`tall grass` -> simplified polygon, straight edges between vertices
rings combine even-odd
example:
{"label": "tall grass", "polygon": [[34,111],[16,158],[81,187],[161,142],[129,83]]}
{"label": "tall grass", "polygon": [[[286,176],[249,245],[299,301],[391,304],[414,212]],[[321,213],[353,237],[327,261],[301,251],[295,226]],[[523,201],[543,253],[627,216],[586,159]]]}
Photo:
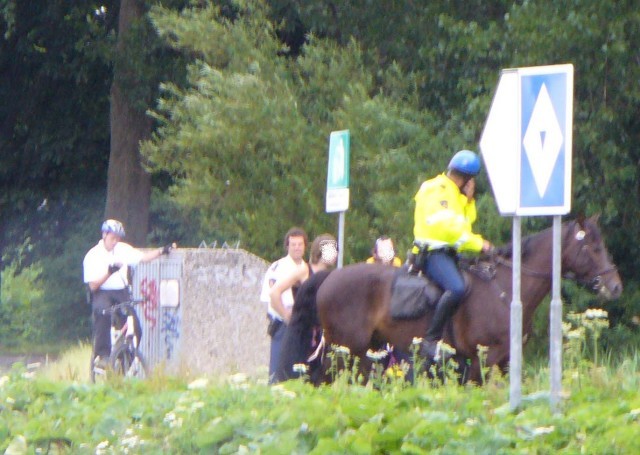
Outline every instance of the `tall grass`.
{"label": "tall grass", "polygon": [[53,362],[47,364],[42,367],[38,374],[43,377],[55,381],[89,382],[90,378],[90,368],[91,344],[86,342],[79,342],[78,344],[69,348],[65,351]]}

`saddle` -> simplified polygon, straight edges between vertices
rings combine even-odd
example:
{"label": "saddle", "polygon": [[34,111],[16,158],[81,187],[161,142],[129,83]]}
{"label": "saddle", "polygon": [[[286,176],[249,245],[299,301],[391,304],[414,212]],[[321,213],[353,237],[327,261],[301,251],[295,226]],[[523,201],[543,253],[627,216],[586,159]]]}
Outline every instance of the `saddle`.
{"label": "saddle", "polygon": [[[403,266],[395,272],[391,289],[390,313],[393,319],[406,320],[419,318],[435,307],[443,292],[439,286],[424,276],[411,273]],[[468,293],[471,285],[471,274],[485,281],[491,281],[495,276],[495,264],[489,261],[474,259],[475,260],[462,259],[459,264],[465,282],[466,294]]]}

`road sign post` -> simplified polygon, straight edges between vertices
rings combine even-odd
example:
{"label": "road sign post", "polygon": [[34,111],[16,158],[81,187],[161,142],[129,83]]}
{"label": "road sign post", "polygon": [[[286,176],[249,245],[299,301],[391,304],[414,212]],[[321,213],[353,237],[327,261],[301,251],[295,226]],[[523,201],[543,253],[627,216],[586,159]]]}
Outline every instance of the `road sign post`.
{"label": "road sign post", "polygon": [[480,142],[481,151],[500,213],[504,216],[513,216],[513,269],[511,315],[510,376],[510,403],[513,410],[520,405],[521,397],[522,331],[522,307],[520,292],[520,266],[521,216],[553,215],[553,283],[550,316],[550,338],[551,404],[555,407],[559,400],[561,386],[562,306],[560,290],[561,245],[560,241],[561,215],[569,213],[571,204],[572,117],[573,105],[573,66],[568,64],[503,70],[497,88]]}
{"label": "road sign post", "polygon": [[349,185],[350,169],[349,165],[350,153],[350,135],[349,130],[341,130],[330,133],[326,201],[326,212],[329,213],[339,212],[338,247],[338,260],[337,267],[341,268],[343,264],[345,212],[349,206]]}

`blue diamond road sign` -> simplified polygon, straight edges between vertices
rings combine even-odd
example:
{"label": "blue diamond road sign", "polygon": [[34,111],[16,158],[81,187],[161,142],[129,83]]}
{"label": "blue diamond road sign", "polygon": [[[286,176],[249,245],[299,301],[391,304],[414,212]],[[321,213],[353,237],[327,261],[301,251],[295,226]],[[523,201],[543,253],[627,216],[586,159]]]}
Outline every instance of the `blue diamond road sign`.
{"label": "blue diamond road sign", "polygon": [[480,147],[500,213],[504,215],[560,215],[568,213],[571,207],[571,175],[573,84],[573,65],[554,65],[503,70],[480,143]]}

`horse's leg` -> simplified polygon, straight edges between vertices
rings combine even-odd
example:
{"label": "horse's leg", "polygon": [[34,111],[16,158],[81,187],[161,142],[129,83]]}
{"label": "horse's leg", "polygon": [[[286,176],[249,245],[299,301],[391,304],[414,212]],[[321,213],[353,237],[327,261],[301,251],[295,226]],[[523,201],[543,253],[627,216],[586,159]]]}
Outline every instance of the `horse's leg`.
{"label": "horse's leg", "polygon": [[484,383],[488,378],[488,376],[493,366],[497,366],[503,375],[507,372],[509,357],[509,348],[502,345],[498,345],[496,346],[491,346],[488,351],[484,366],[488,369],[486,378],[484,378]]}
{"label": "horse's leg", "polygon": [[467,373],[468,380],[464,382],[469,382],[473,383],[477,385],[481,385],[485,382],[482,376],[480,360],[477,355],[472,357]]}

